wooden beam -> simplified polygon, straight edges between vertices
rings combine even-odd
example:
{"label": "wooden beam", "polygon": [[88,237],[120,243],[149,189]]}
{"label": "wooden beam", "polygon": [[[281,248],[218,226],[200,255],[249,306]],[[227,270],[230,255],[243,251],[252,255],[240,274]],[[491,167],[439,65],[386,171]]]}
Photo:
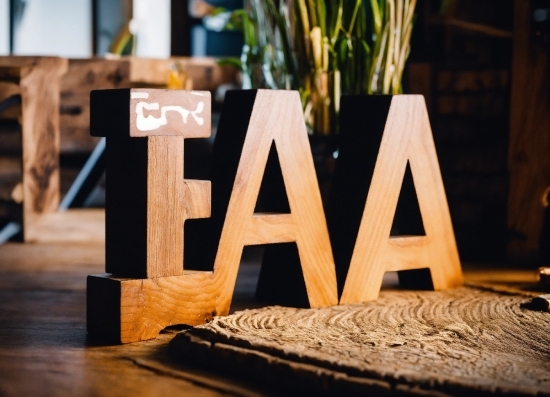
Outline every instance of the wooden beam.
{"label": "wooden beam", "polygon": [[40,239],[41,234],[33,227],[43,215],[56,211],[59,204],[59,149],[60,141],[59,118],[59,94],[61,77],[67,70],[67,60],[62,58],[44,57],[5,57],[0,61],[1,68],[5,73],[0,72],[0,76],[4,75],[13,77],[17,76],[17,80],[7,79],[11,82],[18,80],[21,98],[21,115],[23,172],[22,173],[23,209],[22,213],[23,237],[24,241],[34,241]]}

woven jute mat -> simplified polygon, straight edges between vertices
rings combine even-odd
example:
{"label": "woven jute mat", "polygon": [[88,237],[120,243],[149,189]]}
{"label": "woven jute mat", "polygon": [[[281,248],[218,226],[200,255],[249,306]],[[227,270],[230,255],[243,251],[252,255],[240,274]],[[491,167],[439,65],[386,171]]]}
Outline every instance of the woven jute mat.
{"label": "woven jute mat", "polygon": [[511,395],[550,396],[550,312],[531,310],[529,296],[465,287],[446,291],[382,291],[378,300],[361,304],[314,309],[299,309],[275,306],[239,312],[227,317],[215,318],[212,322],[178,334],[169,346],[173,358],[272,386],[276,390],[283,390],[284,394],[319,395],[468,395]]}

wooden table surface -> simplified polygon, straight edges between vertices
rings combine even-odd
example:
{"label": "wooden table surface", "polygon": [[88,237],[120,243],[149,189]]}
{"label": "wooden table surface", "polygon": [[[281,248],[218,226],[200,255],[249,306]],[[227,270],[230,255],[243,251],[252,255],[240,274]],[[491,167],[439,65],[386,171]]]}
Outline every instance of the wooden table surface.
{"label": "wooden table surface", "polygon": [[156,340],[118,346],[102,346],[87,338],[86,327],[86,275],[104,272],[104,244],[52,243],[31,244],[9,243],[0,247],[0,396],[170,396],[175,395],[210,396],[233,395],[265,395],[267,391],[244,387],[233,381],[179,366],[171,361],[166,352],[167,343],[173,338],[173,332],[165,332]]}
{"label": "wooden table surface", "polygon": [[[0,247],[0,396],[113,396],[161,396],[181,395],[204,396],[237,395],[276,395],[273,391],[261,389],[225,378],[178,365],[168,357],[166,347],[175,331],[166,331],[156,340],[118,346],[103,346],[86,338],[86,275],[104,272],[104,246],[100,243],[48,243],[32,244],[8,243]],[[503,272],[497,269],[490,271],[466,271],[466,280],[499,283],[503,285],[528,285],[535,281],[534,273],[529,271]],[[243,308],[254,287],[257,267],[250,266],[240,278],[241,288],[237,288],[234,308]]]}

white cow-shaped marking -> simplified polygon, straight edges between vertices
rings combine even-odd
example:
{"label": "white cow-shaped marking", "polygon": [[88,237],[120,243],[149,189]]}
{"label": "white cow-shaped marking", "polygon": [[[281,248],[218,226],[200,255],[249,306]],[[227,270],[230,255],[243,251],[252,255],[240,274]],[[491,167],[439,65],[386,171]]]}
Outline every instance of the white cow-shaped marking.
{"label": "white cow-shaped marking", "polygon": [[[142,101],[137,103],[135,111],[137,116],[136,123],[137,129],[141,131],[148,131],[155,130],[162,126],[167,124],[167,120],[166,113],[169,111],[174,111],[180,114],[184,123],[187,124],[188,116],[191,115],[198,125],[203,125],[204,119],[198,116],[204,109],[204,102],[198,102],[197,107],[193,112],[180,106],[172,105],[160,107],[159,103],[149,103]],[[149,110],[159,110],[159,107],[162,115],[158,118],[151,115],[145,117],[143,113],[144,109]],[[147,99],[149,95],[143,92],[131,92],[131,99]]]}

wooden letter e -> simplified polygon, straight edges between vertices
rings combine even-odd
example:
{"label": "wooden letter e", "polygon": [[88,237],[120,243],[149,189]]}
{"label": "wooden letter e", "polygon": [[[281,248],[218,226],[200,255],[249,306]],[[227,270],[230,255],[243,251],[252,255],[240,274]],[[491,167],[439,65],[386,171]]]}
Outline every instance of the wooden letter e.
{"label": "wooden letter e", "polygon": [[91,135],[106,137],[106,274],[89,276],[87,282],[87,327],[90,334],[123,343],[153,338],[165,327],[172,324],[200,324],[215,315],[215,293],[212,289],[212,274],[184,272],[183,253],[184,235],[184,223],[187,219],[210,217],[210,181],[184,179],[184,138],[210,137],[211,125],[211,101],[209,92],[163,90],[159,89],[117,89],[91,92]]}

